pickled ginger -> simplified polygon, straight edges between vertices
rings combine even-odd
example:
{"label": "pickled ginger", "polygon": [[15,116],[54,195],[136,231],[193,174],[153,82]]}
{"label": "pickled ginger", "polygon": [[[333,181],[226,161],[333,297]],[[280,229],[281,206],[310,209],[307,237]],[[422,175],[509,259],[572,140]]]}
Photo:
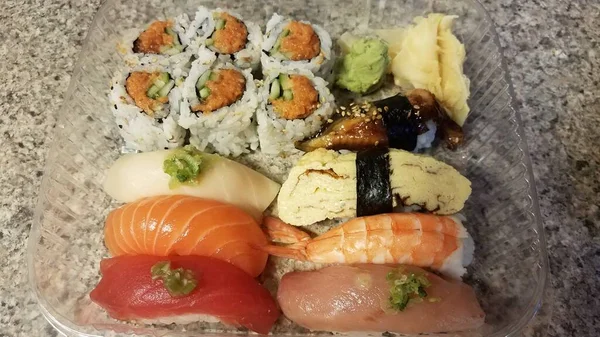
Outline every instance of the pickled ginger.
{"label": "pickled ginger", "polygon": [[395,84],[406,90],[418,88],[426,89],[433,93],[452,119],[462,127],[470,111],[467,101],[469,97],[469,80],[463,73],[463,65],[466,55],[464,47],[452,32],[453,20],[458,17],[435,13],[424,17],[418,17],[414,19],[414,25],[403,31],[400,48],[393,60],[391,68],[394,76]]}

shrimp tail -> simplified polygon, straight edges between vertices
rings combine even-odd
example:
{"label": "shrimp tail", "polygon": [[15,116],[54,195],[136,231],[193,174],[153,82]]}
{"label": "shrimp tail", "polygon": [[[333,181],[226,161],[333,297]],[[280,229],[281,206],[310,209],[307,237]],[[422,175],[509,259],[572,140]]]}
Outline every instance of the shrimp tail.
{"label": "shrimp tail", "polygon": [[268,245],[260,247],[261,250],[271,255],[302,261],[308,261],[308,257],[306,253],[306,246],[309,241],[303,241],[295,244],[290,245],[286,246]]}
{"label": "shrimp tail", "polygon": [[288,224],[277,218],[273,217],[265,217],[263,221],[264,231],[265,233],[272,242],[277,242],[281,243],[292,244],[310,240],[312,238],[305,232],[300,230],[295,227]]}

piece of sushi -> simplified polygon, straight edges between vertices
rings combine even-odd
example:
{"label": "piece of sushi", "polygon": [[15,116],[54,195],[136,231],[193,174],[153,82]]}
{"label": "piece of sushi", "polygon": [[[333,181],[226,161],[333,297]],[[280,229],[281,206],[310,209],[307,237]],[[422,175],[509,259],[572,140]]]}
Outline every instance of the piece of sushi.
{"label": "piece of sushi", "polygon": [[[186,30],[190,23],[187,15],[181,15],[176,18],[165,20],[158,20],[151,23],[143,30],[132,29],[124,33],[124,38],[117,44],[117,51],[122,55],[127,66],[131,67],[151,65],[158,65],[166,67],[171,67],[176,73],[181,71],[184,72],[189,70],[189,64],[192,53],[186,50],[188,44],[185,38]],[[179,76],[183,74],[176,74]]]}
{"label": "piece of sushi", "polygon": [[103,260],[100,265],[101,280],[89,295],[91,300],[106,310],[111,317],[121,320],[168,324],[173,323],[183,324],[201,321],[220,321],[225,324],[244,327],[252,331],[267,335],[280,314],[276,302],[265,288],[239,268],[215,258],[199,256],[173,256],[165,257],[142,255],[124,256]]}
{"label": "piece of sushi", "polygon": [[258,148],[258,138],[253,118],[258,104],[256,86],[250,69],[241,69],[232,64],[218,60],[212,52],[204,48],[200,53],[200,57],[192,63],[192,68],[183,85],[182,92],[182,100],[178,122],[183,127],[190,130],[190,143],[199,149],[219,153],[226,156],[237,156]]}
{"label": "piece of sushi", "polygon": [[294,143],[316,133],[327,121],[334,112],[335,104],[333,96],[327,87],[327,82],[306,70],[280,67],[268,71],[261,90],[259,94],[260,106],[257,111],[258,133],[262,152],[273,155],[298,153]]}
{"label": "piece of sushi", "polygon": [[[304,155],[291,170],[287,179],[282,186],[277,199],[278,215],[284,222],[297,226],[305,226],[324,220],[375,214],[369,210],[378,209],[388,212],[394,207],[413,206],[422,210],[444,215],[457,213],[462,209],[471,192],[471,182],[452,167],[431,157],[394,149],[375,150],[371,153],[351,153],[341,154],[332,150],[318,149]],[[366,214],[358,214],[361,209],[365,210]]]}
{"label": "piece of sushi", "polygon": [[283,276],[278,289],[277,300],[285,316],[296,323],[310,330],[338,332],[387,332],[409,334],[450,332],[473,330],[479,328],[484,324],[485,316],[471,287],[458,281],[450,281],[417,267],[362,264],[350,266],[333,266],[314,271],[288,273]]}
{"label": "piece of sushi", "polygon": [[253,277],[258,276],[265,267],[268,255],[257,248],[266,245],[267,240],[256,221],[247,213],[232,205],[208,199],[179,195],[146,198],[123,206],[111,212],[107,217],[104,230],[106,247],[113,256],[146,254],[159,256],[182,255],[190,255],[211,256],[228,262],[240,268]]}
{"label": "piece of sushi", "polygon": [[[260,222],[264,211],[271,203],[278,193],[280,185],[259,173],[237,162],[227,159],[215,154],[202,153],[191,146],[186,146],[172,150],[164,150],[142,153],[127,154],[119,158],[107,171],[103,187],[106,193],[120,202],[132,202],[147,197],[165,195],[186,195],[211,199],[232,204],[242,209]],[[237,193],[243,189],[244,193]]]}
{"label": "piece of sushi", "polygon": [[333,122],[329,124],[314,137],[297,143],[298,148],[307,152],[319,148],[359,151],[379,147],[388,147],[417,152],[432,146],[436,138],[442,139],[448,148],[455,149],[462,144],[464,136],[462,128],[451,119],[440,106],[433,95],[425,89],[414,89],[405,96],[400,94],[376,101],[359,103],[352,103],[348,106],[341,107],[333,117]]}
{"label": "piece of sushi", "polygon": [[183,144],[186,132],[176,121],[181,99],[181,88],[183,79],[169,68],[157,65],[154,66],[138,66],[123,72],[117,72],[113,78],[109,95],[110,105],[121,135],[128,150],[141,151],[149,151],[179,147]]}
{"label": "piece of sushi", "polygon": [[202,6],[198,8],[195,15],[195,19],[191,22],[186,32],[184,39],[190,43],[190,48],[196,51],[200,48],[205,47],[225,58],[233,61],[236,66],[243,69],[248,68],[256,69],[260,62],[262,39],[262,35],[260,27],[254,23],[243,19],[239,14],[219,8],[212,11]]}
{"label": "piece of sushi", "polygon": [[299,21],[284,17],[275,13],[270,19],[267,24],[263,44],[263,53],[261,57],[261,62],[263,69],[278,68],[282,66],[289,66],[310,71],[322,77],[328,78],[333,64],[332,43],[330,35],[320,26],[306,21]]}

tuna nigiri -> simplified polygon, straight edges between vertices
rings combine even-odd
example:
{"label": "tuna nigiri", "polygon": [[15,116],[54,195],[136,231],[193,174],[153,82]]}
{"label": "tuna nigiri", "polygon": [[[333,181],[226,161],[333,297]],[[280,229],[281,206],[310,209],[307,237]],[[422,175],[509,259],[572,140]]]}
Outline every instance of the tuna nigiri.
{"label": "tuna nigiri", "polygon": [[244,327],[262,334],[267,334],[280,314],[276,303],[265,288],[239,268],[215,258],[196,256],[180,256],[160,257],[144,255],[124,256],[103,260],[101,264],[102,279],[90,295],[91,300],[105,309],[111,317],[121,320],[130,320],[170,322],[191,322],[207,318],[215,318],[224,323]]}
{"label": "tuna nigiri", "polygon": [[105,244],[113,256],[146,254],[159,256],[178,255],[194,255],[211,256],[228,262],[240,268],[256,278],[264,269],[268,255],[257,248],[267,244],[267,238],[254,219],[242,210],[232,205],[212,200],[181,195],[167,196],[151,197],[127,204],[111,212],[106,219],[105,232]]}
{"label": "tuna nigiri", "polygon": [[261,218],[263,211],[270,205],[279,191],[280,185],[259,173],[241,164],[213,154],[202,153],[191,146],[172,150],[128,154],[118,159],[108,170],[104,184],[104,190],[112,197],[121,202],[132,202],[147,197],[162,195],[187,195],[207,198],[229,203],[239,207],[254,217],[258,222]]}
{"label": "tuna nigiri", "polygon": [[458,281],[449,281],[417,267],[361,264],[353,266],[332,266],[316,271],[287,273],[281,280],[277,296],[279,304],[285,316],[300,325],[309,329],[339,332],[359,331],[368,332],[382,332],[386,331],[409,334],[447,332],[476,329],[483,324],[485,315],[478,303],[472,288]]}

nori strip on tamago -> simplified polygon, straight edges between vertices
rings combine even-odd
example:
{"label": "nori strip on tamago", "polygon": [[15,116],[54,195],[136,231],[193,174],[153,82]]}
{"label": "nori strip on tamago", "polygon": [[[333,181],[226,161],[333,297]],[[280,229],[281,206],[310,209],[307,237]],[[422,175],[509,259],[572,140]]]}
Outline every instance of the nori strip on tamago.
{"label": "nori strip on tamago", "polygon": [[393,203],[390,176],[389,148],[374,148],[367,150],[358,152],[356,159],[357,193],[357,216],[366,216],[385,213],[389,213],[393,211]]}
{"label": "nori strip on tamago", "polygon": [[417,115],[413,116],[414,113],[412,105],[407,97],[402,95],[396,95],[373,103],[376,107],[381,109],[383,121],[385,126],[388,138],[388,143],[390,148],[403,149],[403,150],[412,151],[416,148],[417,142],[417,138],[420,132],[420,117]]}

